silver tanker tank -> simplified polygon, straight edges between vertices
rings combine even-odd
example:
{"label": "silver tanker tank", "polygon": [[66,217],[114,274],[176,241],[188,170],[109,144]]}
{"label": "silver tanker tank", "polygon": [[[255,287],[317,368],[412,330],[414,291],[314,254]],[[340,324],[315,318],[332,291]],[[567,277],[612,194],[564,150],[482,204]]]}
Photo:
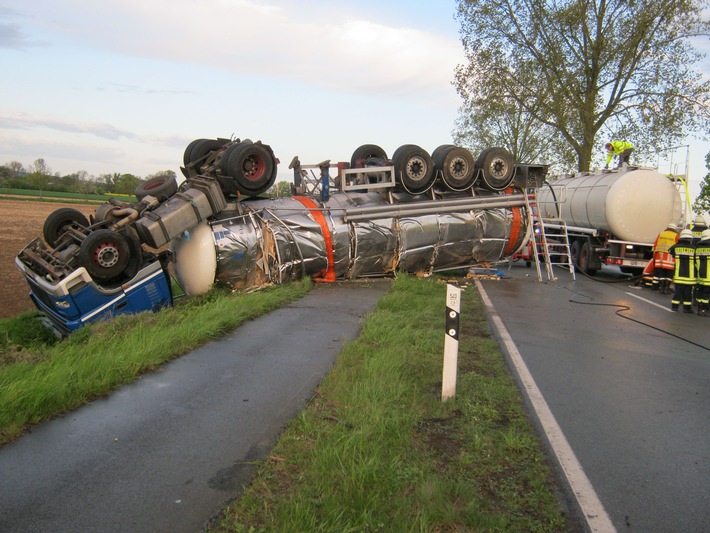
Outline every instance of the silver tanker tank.
{"label": "silver tanker tank", "polygon": [[672,222],[677,224],[682,218],[682,199],[672,180],[657,171],[648,168],[626,167],[618,170],[590,172],[550,182],[551,188],[543,187],[538,192],[538,204],[543,217],[558,217],[557,206],[559,204],[559,215],[569,227],[592,229],[608,233],[618,240],[642,243],[653,243],[659,232]]}
{"label": "silver tanker tank", "polygon": [[523,195],[478,190],[475,196],[463,194],[440,200],[406,194],[395,195],[397,203],[390,203],[379,193],[335,193],[325,202],[306,196],[230,203],[228,208],[173,241],[174,260],[173,271],[184,290],[191,296],[207,292],[216,281],[240,289],[294,280],[309,276],[325,281],[387,275],[399,271],[427,273],[468,267],[481,262],[497,262],[518,250],[529,236]]}

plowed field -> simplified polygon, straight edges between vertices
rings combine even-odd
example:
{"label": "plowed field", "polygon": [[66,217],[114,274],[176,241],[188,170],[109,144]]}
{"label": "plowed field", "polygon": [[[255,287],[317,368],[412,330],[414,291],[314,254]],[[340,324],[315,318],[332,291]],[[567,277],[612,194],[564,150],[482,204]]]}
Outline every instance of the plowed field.
{"label": "plowed field", "polygon": [[45,219],[51,212],[62,207],[73,207],[87,215],[94,212],[96,205],[16,200],[0,198],[0,256],[0,318],[6,318],[26,311],[35,309],[28,295],[29,289],[24,278],[15,264],[15,258],[21,249],[33,239],[42,236],[42,230]]}

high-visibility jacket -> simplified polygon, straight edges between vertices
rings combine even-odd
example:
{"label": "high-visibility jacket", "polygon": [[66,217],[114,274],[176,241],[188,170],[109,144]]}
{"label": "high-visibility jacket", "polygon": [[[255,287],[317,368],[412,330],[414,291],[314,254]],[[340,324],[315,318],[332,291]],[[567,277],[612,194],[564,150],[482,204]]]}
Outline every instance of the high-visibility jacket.
{"label": "high-visibility jacket", "polygon": [[697,274],[697,283],[700,285],[710,286],[710,239],[708,240],[701,240],[697,245],[695,251]]}
{"label": "high-visibility jacket", "polygon": [[653,248],[654,267],[669,270],[674,270],[674,266],[675,262],[673,257],[669,251],[671,246],[677,243],[679,236],[674,230],[666,229],[659,234],[654,243]]}
{"label": "high-visibility jacket", "polygon": [[709,228],[708,227],[704,225],[693,225],[691,229],[691,230],[693,234],[693,242],[696,243],[702,238],[702,232]]}
{"label": "high-visibility jacket", "polygon": [[625,141],[611,141],[612,149],[608,151],[606,162],[607,166],[610,163],[614,156],[618,156],[628,149],[634,149],[633,144]]}
{"label": "high-visibility jacket", "polygon": [[692,285],[696,284],[696,273],[695,248],[693,244],[685,239],[683,239],[671,247],[669,251],[675,260],[674,278],[673,279],[675,284]]}

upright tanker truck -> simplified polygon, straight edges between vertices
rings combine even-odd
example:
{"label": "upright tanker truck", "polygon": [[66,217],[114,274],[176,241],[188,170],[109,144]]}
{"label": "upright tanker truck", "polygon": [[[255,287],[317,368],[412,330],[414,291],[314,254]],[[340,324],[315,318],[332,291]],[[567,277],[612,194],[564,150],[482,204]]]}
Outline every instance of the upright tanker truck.
{"label": "upright tanker truck", "polygon": [[682,190],[685,186],[684,181],[661,174],[654,169],[624,165],[621,169],[586,172],[552,181],[537,191],[538,209],[542,217],[561,218],[566,223],[570,244],[570,254],[578,270],[593,276],[603,264],[619,266],[623,273],[640,274],[652,257],[652,247],[658,234],[671,222],[682,228],[687,220],[688,211]]}

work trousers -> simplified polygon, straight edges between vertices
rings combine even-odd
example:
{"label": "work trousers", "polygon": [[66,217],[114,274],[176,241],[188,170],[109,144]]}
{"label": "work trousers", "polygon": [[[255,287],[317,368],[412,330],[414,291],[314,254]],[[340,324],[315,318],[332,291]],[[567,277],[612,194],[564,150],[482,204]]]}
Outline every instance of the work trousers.
{"label": "work trousers", "polygon": [[677,311],[682,302],[684,312],[692,312],[692,300],[694,284],[684,284],[676,282],[674,293],[672,299],[672,310]]}
{"label": "work trousers", "polygon": [[669,288],[671,283],[673,279],[674,269],[655,268],[653,278],[652,285],[654,289],[660,289],[664,292]]}

